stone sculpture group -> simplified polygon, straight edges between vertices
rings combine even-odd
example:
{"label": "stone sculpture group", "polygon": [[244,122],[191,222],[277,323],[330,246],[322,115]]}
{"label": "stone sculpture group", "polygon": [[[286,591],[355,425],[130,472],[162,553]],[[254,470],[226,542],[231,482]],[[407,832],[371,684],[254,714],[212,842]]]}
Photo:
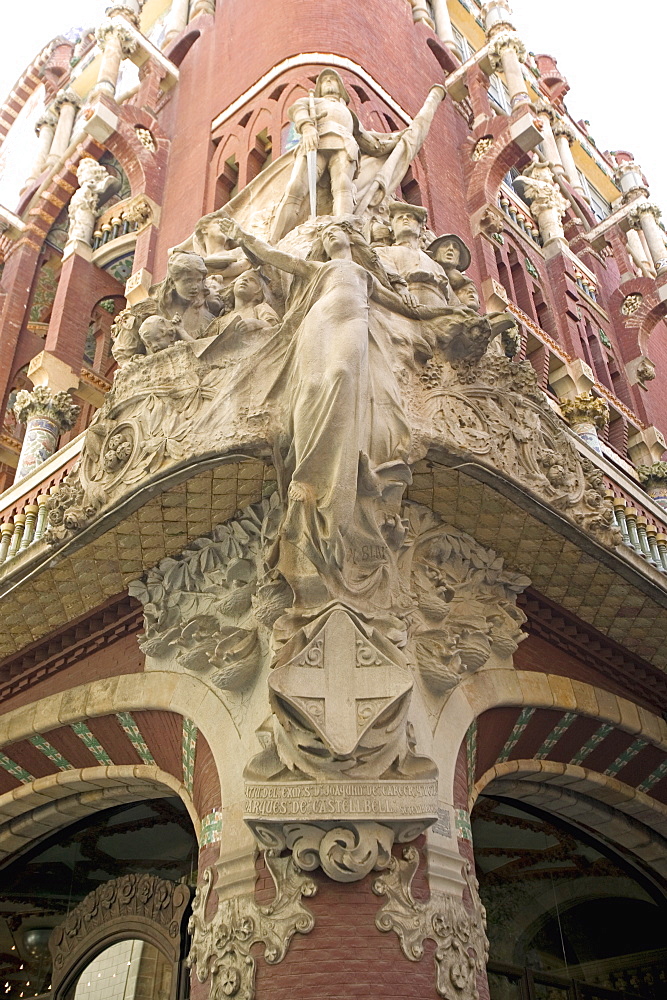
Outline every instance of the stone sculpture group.
{"label": "stone sculpture group", "polygon": [[[414,855],[392,860],[392,844],[415,840],[437,817],[437,771],[426,746],[418,745],[410,712],[416,698],[430,710],[466,675],[495,657],[510,657],[523,635],[515,597],[530,581],[505,569],[493,553],[405,496],[415,462],[432,455],[486,464],[607,542],[613,538],[601,479],[582,461],[540,392],[530,364],[511,360],[517,349],[516,327],[509,313],[482,314],[467,245],[455,234],[436,235],[427,228],[427,210],[396,198],[401,182],[423,142],[445,90],[434,86],[414,122],[401,132],[376,134],[361,127],[339,73],[325,68],[312,93],[298,100],[289,112],[301,143],[274,162],[223,208],[205,217],[170,255],[165,279],[116,319],[112,352],[119,365],[113,387],[87,433],[81,462],[51,503],[51,538],[57,541],[84,527],[104,508],[190,460],[242,454],[262,459],[276,471],[274,493],[130,586],[146,607],[145,653],[197,674],[216,689],[230,712],[241,712],[251,691],[266,704],[257,752],[245,760],[246,821],[277,872],[280,853],[292,852],[288,913],[301,920],[303,888],[294,873],[319,866],[339,882],[360,879],[374,869],[387,870],[377,891],[400,898],[406,917],[388,916],[382,927],[422,941],[450,910],[413,903],[407,878]],[[446,980],[447,949],[438,936],[438,988],[445,996],[474,996],[474,972],[483,960],[484,937],[478,905],[474,925],[466,975]],[[205,941],[201,900],[195,906],[193,961],[203,976],[219,967]],[[246,960],[231,951],[218,973]],[[267,917],[252,909],[258,928]]]}

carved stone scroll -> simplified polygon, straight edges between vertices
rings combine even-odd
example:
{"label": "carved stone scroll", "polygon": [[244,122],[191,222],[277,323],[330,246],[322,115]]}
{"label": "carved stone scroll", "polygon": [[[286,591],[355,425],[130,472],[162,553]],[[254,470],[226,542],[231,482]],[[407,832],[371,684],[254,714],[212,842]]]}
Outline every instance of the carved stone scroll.
{"label": "carved stone scroll", "polygon": [[211,978],[210,1000],[220,1000],[224,997],[235,997],[239,1000],[253,1000],[256,962],[250,950],[254,944],[264,944],[264,958],[270,964],[281,962],[295,933],[307,934],[314,928],[314,917],[302,902],[302,897],[312,897],[316,891],[316,885],[301,873],[291,858],[279,858],[273,851],[265,851],[265,860],[276,886],[276,898],[267,906],[259,906],[251,895],[221,900],[213,917],[209,919],[206,914],[213,881],[213,871],[210,867],[204,872],[203,883],[197,890],[188,927],[193,942],[186,964],[194,969],[200,983]]}
{"label": "carved stone scroll", "polygon": [[376,879],[372,891],[387,898],[376,918],[376,925],[380,931],[395,931],[399,938],[403,952],[410,961],[419,961],[424,955],[424,940],[429,939],[435,941],[436,987],[438,994],[448,1000],[476,1000],[478,993],[476,986],[477,973],[484,972],[488,955],[488,941],[486,935],[486,914],[479,898],[477,882],[468,863],[465,870],[466,880],[471,899],[470,909],[460,900],[446,895],[434,895],[426,902],[416,901],[412,894],[411,885],[419,863],[419,853],[413,846],[403,850],[403,859],[392,858],[388,871]]}

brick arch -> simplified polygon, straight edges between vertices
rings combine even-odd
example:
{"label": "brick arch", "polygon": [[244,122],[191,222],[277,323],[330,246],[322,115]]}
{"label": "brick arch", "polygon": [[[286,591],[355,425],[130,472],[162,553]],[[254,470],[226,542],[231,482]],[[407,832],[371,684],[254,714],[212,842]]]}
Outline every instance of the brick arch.
{"label": "brick arch", "polygon": [[0,859],[30,847],[31,842],[96,812],[126,803],[170,796],[178,796],[187,808],[197,839],[201,831],[201,822],[187,788],[172,775],[155,766],[112,765],[84,768],[47,775],[0,796],[0,815],[9,817],[0,826]]}
{"label": "brick arch", "polygon": [[470,172],[467,187],[467,200],[471,212],[479,211],[487,205],[496,206],[502,180],[511,167],[519,167],[528,163],[528,155],[511,136],[510,131],[512,124],[526,114],[526,107],[522,106],[510,116],[498,116],[484,121],[472,135],[465,140],[463,147],[468,157],[478,139],[491,135],[494,140],[493,146],[482,158],[475,162]]}
{"label": "brick arch", "polygon": [[[193,810],[202,826],[202,844],[219,842],[220,815],[225,795],[233,791],[225,786],[229,755],[238,743],[238,733],[220,698],[196,676],[153,670],[91,681],[46,697],[27,708],[18,708],[0,716],[0,793],[16,797],[22,786],[54,774],[58,782],[66,782],[70,772],[100,765],[105,753],[113,766],[133,768],[154,767],[185,788],[192,801]],[[195,743],[189,751],[185,745],[190,739]],[[12,764],[20,768],[12,778]],[[127,731],[136,725],[139,734]]]}
{"label": "brick arch", "polygon": [[[452,692],[439,717],[433,740],[433,756],[440,770],[440,793],[444,800],[464,806],[465,796],[457,786],[468,777],[468,791],[472,792],[471,768],[466,766],[478,720],[486,713],[496,710],[504,713],[503,728],[495,739],[495,757],[491,748],[474,770],[476,776],[494,766],[524,712],[522,721],[531,722],[536,712],[541,714],[535,720],[546,731],[531,756],[535,756],[563,716],[573,714],[596,732],[603,726],[610,727],[603,740],[612,735],[614,742],[608,742],[604,748],[611,764],[636,741],[642,741],[651,753],[638,757],[645,747],[636,747],[631,763],[636,770],[638,763],[643,768],[636,781],[637,786],[654,773],[667,754],[667,722],[629,700],[592,685],[565,677],[534,671],[497,668],[470,675]],[[667,774],[652,784],[652,798],[661,801],[667,796]],[[506,759],[510,760],[523,749],[517,740]],[[531,736],[536,743],[539,736],[536,730]],[[547,719],[541,713],[551,713]]]}

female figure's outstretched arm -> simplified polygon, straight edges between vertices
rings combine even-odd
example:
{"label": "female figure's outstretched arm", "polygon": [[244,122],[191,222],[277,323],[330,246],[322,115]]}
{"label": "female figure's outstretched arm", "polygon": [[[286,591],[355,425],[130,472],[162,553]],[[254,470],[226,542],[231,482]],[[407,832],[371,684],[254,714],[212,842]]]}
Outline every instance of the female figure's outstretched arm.
{"label": "female figure's outstretched arm", "polygon": [[221,219],[219,224],[222,232],[230,239],[237,243],[245,250],[264,263],[272,265],[280,270],[285,271],[303,277],[309,277],[317,266],[317,262],[307,261],[279,250],[256,237],[244,231],[234,219]]}

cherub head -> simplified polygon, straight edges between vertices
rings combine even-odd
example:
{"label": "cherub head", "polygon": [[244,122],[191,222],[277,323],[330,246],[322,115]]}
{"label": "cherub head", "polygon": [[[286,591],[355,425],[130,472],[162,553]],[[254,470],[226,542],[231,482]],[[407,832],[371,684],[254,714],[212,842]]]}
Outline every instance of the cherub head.
{"label": "cherub head", "polygon": [[139,329],[139,337],[144,345],[147,354],[155,354],[173,345],[179,339],[180,316],[176,316],[173,321],[160,316],[155,315],[145,319]]}

